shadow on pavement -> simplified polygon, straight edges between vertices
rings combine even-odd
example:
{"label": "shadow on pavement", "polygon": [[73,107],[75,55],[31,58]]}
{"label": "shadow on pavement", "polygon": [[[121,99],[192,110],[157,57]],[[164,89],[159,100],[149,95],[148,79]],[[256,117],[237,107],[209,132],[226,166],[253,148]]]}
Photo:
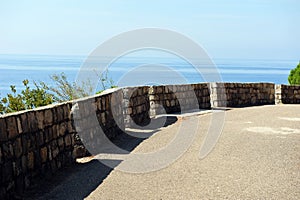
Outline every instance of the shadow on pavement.
{"label": "shadow on pavement", "polygon": [[[63,200],[70,199],[83,199],[96,189],[105,179],[111,172],[115,168],[111,168],[103,164],[97,160],[92,160],[85,163],[77,163],[71,166],[62,169],[55,173],[51,178],[47,178],[43,177],[40,179],[35,181],[31,187],[26,190],[24,194],[23,199],[27,200],[36,199],[59,199]],[[139,138],[123,133],[114,139],[113,143],[125,150],[130,152],[134,150],[141,142],[148,138]],[[164,128],[176,122],[178,117],[170,116],[166,120],[163,126]],[[118,166],[122,161],[120,160],[109,160],[109,163]],[[159,130],[156,129],[150,132],[150,136]]]}

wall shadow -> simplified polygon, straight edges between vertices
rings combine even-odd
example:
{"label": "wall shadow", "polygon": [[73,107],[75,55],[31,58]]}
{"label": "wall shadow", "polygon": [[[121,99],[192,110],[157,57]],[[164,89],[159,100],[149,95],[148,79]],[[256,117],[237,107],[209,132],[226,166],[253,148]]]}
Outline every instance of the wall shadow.
{"label": "wall shadow", "polygon": [[[71,199],[84,199],[100,185],[105,179],[114,169],[117,166],[123,161],[121,160],[106,160],[114,167],[112,168],[105,165],[97,160],[92,160],[85,163],[77,163],[71,166],[61,169],[57,172],[51,177],[41,177],[35,180],[29,188],[28,188],[20,199],[30,200],[37,199],[56,199],[60,200]],[[147,138],[140,138],[134,137],[125,133],[122,133],[112,140],[113,143],[123,149],[129,152],[133,151],[139,144]],[[171,116],[166,118],[166,121],[162,127],[166,127],[176,122],[178,117]],[[157,128],[156,130],[149,132],[149,136],[150,136],[159,131]]]}

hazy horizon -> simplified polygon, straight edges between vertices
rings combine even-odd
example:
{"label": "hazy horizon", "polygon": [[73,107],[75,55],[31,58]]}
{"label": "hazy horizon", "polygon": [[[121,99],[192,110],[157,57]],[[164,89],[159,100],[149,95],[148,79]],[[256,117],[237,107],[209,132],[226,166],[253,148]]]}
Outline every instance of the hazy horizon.
{"label": "hazy horizon", "polygon": [[260,59],[299,60],[300,44],[298,38],[300,34],[300,28],[299,24],[300,14],[298,10],[300,2],[296,0],[264,0],[242,1],[230,0],[226,1],[210,0],[194,1],[190,0],[182,1],[162,1],[140,2],[136,0],[123,1],[119,0],[107,1],[84,1],[74,0],[58,1],[58,0],[43,2],[32,0],[22,2],[4,1],[0,2],[0,24],[2,28],[0,35],[0,54],[42,55],[85,56],[89,55],[97,46],[113,36],[130,30],[148,27],[154,27],[172,30],[185,35],[201,45],[213,59],[217,58],[228,59]]}

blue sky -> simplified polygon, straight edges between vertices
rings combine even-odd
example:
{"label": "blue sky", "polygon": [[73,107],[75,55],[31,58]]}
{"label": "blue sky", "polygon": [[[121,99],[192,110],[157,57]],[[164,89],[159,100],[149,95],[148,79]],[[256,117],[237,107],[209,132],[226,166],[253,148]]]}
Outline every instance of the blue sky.
{"label": "blue sky", "polygon": [[276,59],[300,59],[300,44],[299,40],[300,30],[300,1],[296,0],[198,0],[169,0],[153,0],[149,1],[125,0],[113,0],[107,1],[97,0],[67,0],[35,1],[31,0],[23,1],[7,1],[0,0],[0,54],[41,54],[64,55],[87,55],[102,42],[117,34],[134,29],[148,27],[167,28],[186,35],[204,47],[212,58],[239,58]]}

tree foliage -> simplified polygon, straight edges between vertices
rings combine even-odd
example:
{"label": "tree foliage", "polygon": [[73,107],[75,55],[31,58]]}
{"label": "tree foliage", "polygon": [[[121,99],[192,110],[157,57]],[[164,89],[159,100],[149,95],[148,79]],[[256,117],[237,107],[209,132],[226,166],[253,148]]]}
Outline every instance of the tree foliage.
{"label": "tree foliage", "polygon": [[40,81],[40,85],[45,88],[46,88],[46,90],[53,94],[54,94],[54,98],[55,102],[62,102],[76,99],[84,97],[91,95],[93,91],[93,87],[89,81],[84,82],[79,85],[78,83],[74,82],[70,82],[67,78],[67,76],[63,73],[59,74],[54,74],[50,76],[50,77],[55,84],[53,85],[55,86],[49,86],[45,83]]}
{"label": "tree foliage", "polygon": [[288,78],[289,84],[294,85],[300,85],[300,61],[296,68],[291,70]]}
{"label": "tree foliage", "polygon": [[7,96],[1,99],[0,104],[0,114],[14,112],[22,110],[30,109],[50,104],[54,102],[54,95],[48,93],[46,88],[35,83],[34,84],[34,89],[30,88],[28,79],[23,81],[23,85],[25,88],[20,92],[22,93],[17,93],[16,87],[14,85],[10,85],[11,93],[7,94]]}
{"label": "tree foliage", "polygon": [[[23,110],[36,108],[57,102],[62,102],[76,99],[88,96],[93,94],[93,88],[89,80],[80,84],[79,84],[74,81],[70,82],[64,72],[60,74],[55,74],[50,76],[51,80],[54,82],[53,86],[49,86],[44,82],[34,83],[34,88],[30,88],[28,80],[24,80],[23,83],[24,88],[19,94],[17,91],[15,86],[13,85],[10,86],[11,92],[5,97],[0,100],[0,114],[9,113]],[[100,93],[106,89],[115,87],[112,79],[108,77],[108,72],[106,69],[102,74],[98,75],[100,84],[102,90],[96,93]]]}
{"label": "tree foliage", "polygon": [[105,71],[100,74],[99,74],[95,71],[94,71],[95,73],[98,77],[99,83],[100,81],[101,90],[95,93],[98,94],[99,94],[105,90],[111,88],[115,88],[117,87],[114,82],[112,78],[108,76],[108,70],[105,70]]}

